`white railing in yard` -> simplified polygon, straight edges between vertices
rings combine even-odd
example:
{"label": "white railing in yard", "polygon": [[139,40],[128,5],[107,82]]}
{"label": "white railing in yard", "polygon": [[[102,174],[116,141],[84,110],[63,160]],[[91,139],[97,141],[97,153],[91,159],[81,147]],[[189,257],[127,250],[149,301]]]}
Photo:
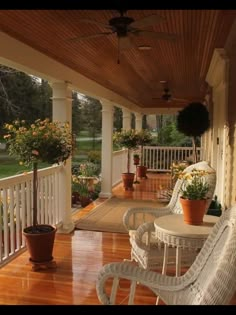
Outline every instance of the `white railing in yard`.
{"label": "white railing in yard", "polygon": [[[4,264],[20,253],[25,247],[25,241],[22,235],[22,230],[27,226],[32,225],[32,172],[28,172],[28,173],[0,179],[0,260],[0,266]],[[38,171],[38,224],[49,224],[58,225],[62,220],[62,214],[60,213],[59,200],[59,193],[60,171],[62,167],[58,165],[43,169]]]}
{"label": "white railing in yard", "polygon": [[[175,161],[179,161],[188,160],[192,158],[193,152],[193,148],[191,147],[167,147],[161,146],[157,147],[153,146],[144,146],[143,149],[143,158],[144,164],[148,169],[148,171],[152,171],[165,172],[170,171],[170,168],[171,164]],[[198,146],[197,151],[198,156],[201,160],[201,148],[199,147]]]}

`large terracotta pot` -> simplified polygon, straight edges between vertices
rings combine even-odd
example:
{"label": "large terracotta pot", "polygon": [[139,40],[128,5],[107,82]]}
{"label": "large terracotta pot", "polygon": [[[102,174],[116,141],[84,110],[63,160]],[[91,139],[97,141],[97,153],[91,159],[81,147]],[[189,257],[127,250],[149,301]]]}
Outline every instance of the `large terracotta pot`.
{"label": "large terracotta pot", "polygon": [[137,175],[139,178],[143,178],[147,179],[147,174],[146,176],[147,168],[148,167],[139,165],[138,167],[137,165]]}
{"label": "large terracotta pot", "polygon": [[23,230],[23,234],[26,240],[27,249],[28,249],[30,256],[30,260],[31,262],[40,263],[45,263],[49,262],[53,260],[52,251],[53,253],[54,240],[55,238],[56,228],[57,227],[49,225],[43,224],[37,226],[38,230],[38,232],[37,233],[33,233],[34,229],[32,226],[27,227]]}
{"label": "large terracotta pot", "polygon": [[203,218],[206,211],[207,201],[206,199],[198,200],[191,200],[180,197],[180,201],[183,211],[184,222],[187,224],[194,225],[201,225],[203,222]]}
{"label": "large terracotta pot", "polygon": [[132,191],[134,190],[133,185],[135,174],[133,173],[122,173],[123,186],[125,190],[129,190]]}

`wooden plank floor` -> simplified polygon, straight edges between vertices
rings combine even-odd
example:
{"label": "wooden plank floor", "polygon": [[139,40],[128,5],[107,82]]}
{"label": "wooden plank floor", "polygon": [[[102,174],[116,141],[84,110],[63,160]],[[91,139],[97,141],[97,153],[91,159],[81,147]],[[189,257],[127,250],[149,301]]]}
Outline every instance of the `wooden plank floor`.
{"label": "wooden plank floor", "polygon": [[[125,258],[130,259],[130,248],[128,235],[124,234],[76,230],[68,235],[57,234],[55,242],[53,255],[57,264],[57,269],[46,269],[35,272],[31,270],[31,265],[29,262],[28,252],[26,251],[11,262],[0,269],[0,304],[5,305],[99,305],[100,303],[97,297],[95,286],[98,273],[102,266],[107,263],[121,261]],[[166,176],[154,174],[149,174],[147,180],[143,179],[140,184],[136,184],[134,192],[124,192],[122,185],[118,185],[113,191],[113,194],[122,198],[145,199],[157,200],[157,196],[156,192],[160,185],[165,186],[170,182]],[[136,292],[135,303],[145,305],[155,304],[156,299],[153,293],[145,287],[139,285]],[[97,201],[75,214],[73,219],[77,219],[88,212],[104,200],[97,200]],[[127,304],[127,291],[123,290],[119,296],[119,304]],[[120,285],[127,289],[127,283],[124,282]],[[236,297],[231,303],[236,302]],[[170,271],[171,275],[175,271]]]}

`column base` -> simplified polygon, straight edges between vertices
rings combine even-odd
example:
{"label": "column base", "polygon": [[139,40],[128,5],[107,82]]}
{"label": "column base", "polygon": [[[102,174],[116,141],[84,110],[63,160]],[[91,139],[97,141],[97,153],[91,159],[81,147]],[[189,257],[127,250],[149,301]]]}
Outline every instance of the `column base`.
{"label": "column base", "polygon": [[68,234],[72,232],[73,230],[74,232],[75,224],[72,222],[68,224],[63,224],[57,228],[57,233],[60,234]]}

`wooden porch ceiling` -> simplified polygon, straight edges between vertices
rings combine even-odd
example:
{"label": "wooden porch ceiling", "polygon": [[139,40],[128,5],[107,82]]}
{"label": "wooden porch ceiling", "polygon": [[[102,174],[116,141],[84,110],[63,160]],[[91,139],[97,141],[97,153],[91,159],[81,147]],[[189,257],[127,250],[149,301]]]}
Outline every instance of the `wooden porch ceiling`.
{"label": "wooden porch ceiling", "polygon": [[[128,10],[126,14],[136,20],[151,15],[160,15],[165,19],[143,29],[151,31],[176,34],[176,40],[159,39],[149,36],[132,36],[132,47],[126,50],[122,50],[120,54],[120,64],[117,64],[118,46],[117,34],[107,35],[79,40],[69,40],[75,37],[109,31],[101,25],[79,20],[86,19],[97,21],[107,25],[110,18],[121,15],[115,10],[0,10],[0,30],[45,54],[133,102],[141,108],[150,108],[183,107],[189,102],[195,100],[203,100],[207,87],[205,80],[214,49],[224,47],[229,32],[236,16],[236,10]],[[167,80],[173,98],[186,99],[186,101],[173,100],[169,102],[158,99],[162,94],[163,87],[160,81]],[[151,46],[151,50],[139,50],[138,46]]]}

